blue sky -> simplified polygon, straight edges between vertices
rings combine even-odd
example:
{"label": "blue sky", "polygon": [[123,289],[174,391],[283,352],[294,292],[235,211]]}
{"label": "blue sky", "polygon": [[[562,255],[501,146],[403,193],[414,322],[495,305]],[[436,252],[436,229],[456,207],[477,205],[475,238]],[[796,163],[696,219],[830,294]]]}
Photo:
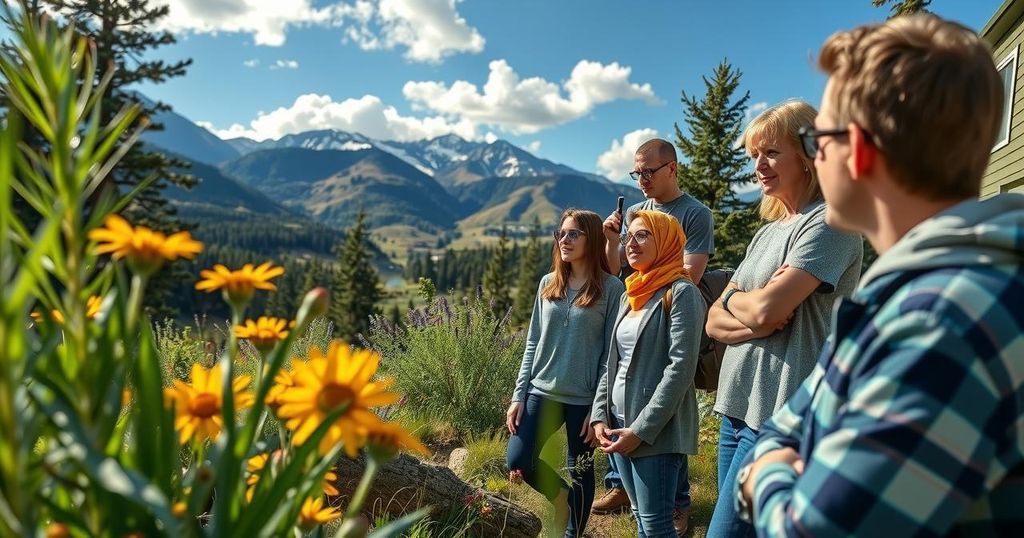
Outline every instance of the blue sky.
{"label": "blue sky", "polygon": [[[873,7],[870,0],[685,1],[537,0],[157,0],[170,4],[168,24],[180,41],[153,54],[168,59],[191,57],[194,61],[186,76],[141,89],[149,96],[171,104],[176,111],[226,137],[242,134],[263,139],[318,128],[340,128],[378,138],[410,140],[453,132],[478,139],[503,138],[554,161],[621,180],[629,168],[635,145],[655,132],[666,137],[683,118],[679,92],[703,94],[702,79],[725,57],[743,73],[741,91],[750,91],[753,110],[796,96],[817,105],[825,81],[812,62],[822,41],[834,31],[886,18],[888,10]],[[980,30],[1002,0],[934,0],[931,8],[939,14]]]}

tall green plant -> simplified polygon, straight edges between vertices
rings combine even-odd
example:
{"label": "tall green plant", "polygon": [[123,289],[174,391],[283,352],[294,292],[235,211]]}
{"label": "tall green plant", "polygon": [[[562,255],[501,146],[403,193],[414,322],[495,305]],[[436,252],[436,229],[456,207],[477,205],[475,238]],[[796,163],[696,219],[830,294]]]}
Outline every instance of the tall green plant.
{"label": "tall green plant", "polygon": [[467,297],[461,302],[451,303],[444,297],[435,297],[427,292],[430,299],[426,307],[410,311],[407,328],[398,327],[383,316],[374,316],[366,344],[381,354],[383,370],[394,378],[396,389],[404,395],[402,410],[417,419],[445,421],[465,437],[470,434],[489,433],[501,427],[525,347],[524,331],[511,331],[508,316],[499,317],[492,311],[487,300],[481,296]]}
{"label": "tall green plant", "polygon": [[[337,436],[339,421],[398,397],[369,382],[376,368],[376,357],[335,342],[327,352],[311,349],[309,363],[296,366],[316,372],[325,362],[360,371],[358,379],[345,382],[322,374],[292,379],[277,375],[297,338],[327,306],[323,289],[307,295],[290,332],[274,330],[272,345],[263,347],[254,382],[234,374],[240,334],[231,331],[227,348],[212,370],[193,365],[190,383],[174,380],[161,367],[152,327],[142,308],[148,281],[166,262],[194,256],[202,247],[185,232],[164,236],[116,217],[133,199],[97,191],[141,132],[132,127],[140,107],[125,107],[105,123],[99,110],[110,74],[96,82],[95,51],[87,40],[30,17],[24,4],[18,13],[2,4],[14,46],[0,51],[0,89],[9,104],[0,133],[0,279],[4,292],[0,306],[0,536],[60,535],[118,537],[136,533],[147,536],[274,536],[321,531],[319,521],[340,514],[336,509],[312,514],[322,501],[322,481],[341,449],[352,455],[366,444],[370,461],[336,535],[355,536],[366,532],[356,516],[377,468],[400,448],[421,448],[408,434],[367,414],[362,416],[363,436]],[[272,289],[273,269],[247,267],[233,273],[221,268],[206,274],[210,289],[223,289],[238,328],[255,288]],[[260,470],[246,473],[247,462],[272,448],[260,442],[260,432],[269,415],[268,400],[310,405],[316,409],[283,432],[277,456],[266,460]],[[11,210],[15,192],[39,215],[31,230]],[[23,128],[31,128],[46,142],[38,147],[16,144]],[[417,513],[380,531],[389,536],[409,526]],[[363,391],[376,392],[375,400],[338,397]]]}

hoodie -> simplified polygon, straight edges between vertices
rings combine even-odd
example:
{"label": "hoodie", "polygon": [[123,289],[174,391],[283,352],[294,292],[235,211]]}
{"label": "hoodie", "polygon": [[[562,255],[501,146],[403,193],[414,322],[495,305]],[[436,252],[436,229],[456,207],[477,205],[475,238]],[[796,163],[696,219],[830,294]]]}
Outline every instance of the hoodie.
{"label": "hoodie", "polygon": [[839,301],[834,311],[830,338],[812,374],[782,408],[765,424],[744,465],[775,449],[792,448],[803,462],[802,474],[786,463],[767,464],[754,479],[753,522],[761,536],[1024,536],[1024,195],[1001,195],[990,199],[965,201],[922,222],[905,235],[866,272],[853,298]]}

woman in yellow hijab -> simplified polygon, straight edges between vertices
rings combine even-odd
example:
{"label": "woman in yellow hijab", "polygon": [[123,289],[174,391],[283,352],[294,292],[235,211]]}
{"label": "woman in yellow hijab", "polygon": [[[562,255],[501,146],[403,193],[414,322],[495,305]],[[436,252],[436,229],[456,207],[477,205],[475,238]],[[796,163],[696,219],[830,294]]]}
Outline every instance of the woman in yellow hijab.
{"label": "woman in yellow hijab", "polygon": [[682,254],[686,239],[680,224],[670,215],[655,211],[637,211],[624,239],[627,259],[636,272],[626,279],[626,287],[613,333],[605,372],[598,387],[592,411],[592,426],[603,451],[611,455],[620,474],[638,524],[639,537],[675,536],[672,515],[677,478],[686,456],[697,452],[698,413],[693,381],[698,359],[700,338],[705,320],[705,307],[702,297],[683,266]]}

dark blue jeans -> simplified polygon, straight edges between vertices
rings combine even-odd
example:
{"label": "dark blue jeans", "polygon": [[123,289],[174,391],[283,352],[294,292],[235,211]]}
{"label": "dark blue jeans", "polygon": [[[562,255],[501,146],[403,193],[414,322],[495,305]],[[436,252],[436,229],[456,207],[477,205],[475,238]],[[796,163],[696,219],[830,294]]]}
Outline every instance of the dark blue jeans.
{"label": "dark blue jeans", "polygon": [[707,533],[707,538],[754,538],[755,532],[753,526],[741,520],[735,510],[733,490],[741,464],[747,454],[753,447],[757,438],[757,432],[749,427],[740,419],[723,416],[721,422],[718,456],[718,476],[719,494]]}
{"label": "dark blue jeans", "polygon": [[[530,393],[525,403],[525,409],[516,433],[510,437],[507,449],[507,465],[510,470],[520,470],[525,482],[552,502],[561,489],[568,489],[569,521],[564,536],[573,538],[582,537],[587,523],[594,498],[595,480],[593,464],[593,450],[578,434],[590,411],[590,405],[570,405],[545,399]],[[551,466],[540,458],[540,453],[547,440],[565,423],[568,437],[566,463],[572,482],[571,486],[565,482]]]}
{"label": "dark blue jeans", "polygon": [[[690,484],[688,478],[688,458],[684,453],[682,456],[682,464],[677,479],[677,486],[674,497],[674,508],[685,509],[691,507]],[[609,456],[609,463],[607,472],[604,478],[604,484],[607,489],[623,487],[614,459]]]}
{"label": "dark blue jeans", "polygon": [[[684,454],[673,453],[634,458],[617,453],[611,455],[620,474],[622,484],[630,499],[632,511],[638,527],[638,538],[677,538],[673,524],[674,495],[677,490],[677,480],[685,458]],[[616,419],[612,418],[612,422],[617,423]]]}

